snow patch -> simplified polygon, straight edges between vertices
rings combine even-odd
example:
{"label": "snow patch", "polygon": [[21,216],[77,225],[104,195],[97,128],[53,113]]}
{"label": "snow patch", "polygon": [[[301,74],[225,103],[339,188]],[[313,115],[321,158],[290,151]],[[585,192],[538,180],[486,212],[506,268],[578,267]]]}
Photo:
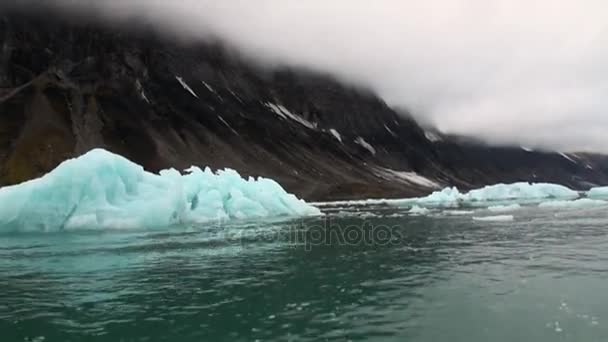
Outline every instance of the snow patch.
{"label": "snow patch", "polygon": [[444,140],[437,134],[429,131],[425,131],[425,135],[426,139],[430,141],[431,142],[438,142]]}
{"label": "snow patch", "polygon": [[202,83],[208,90],[216,95],[218,95],[216,91],[207,83],[205,81],[201,81]]}
{"label": "snow patch", "polygon": [[431,188],[438,188],[441,186],[439,184],[429,179],[414,172],[400,171],[384,168],[377,168],[375,172],[378,176],[388,180],[394,180],[411,184],[419,185],[424,187]]}
{"label": "snow patch", "polygon": [[377,154],[376,153],[376,151],[374,147],[363,139],[362,137],[357,137],[354,142],[367,150],[373,155]]}
{"label": "snow patch", "polygon": [[329,129],[330,134],[333,136],[341,143],[343,142],[340,133],[336,130],[332,128],[333,129]]}
{"label": "snow patch", "polygon": [[288,193],[275,181],[263,178],[242,179],[236,171],[228,169],[214,173],[209,169],[202,170],[196,167],[190,168],[184,176],[174,169],[164,170],[157,174],[147,172],[140,166],[122,157],[97,148],[78,158],[65,161],[54,170],[41,178],[17,185],[0,189],[0,231],[32,230],[39,231],[54,231],[66,229],[143,228],[167,227],[177,224],[229,219],[248,219],[270,217],[320,215],[320,210]]}
{"label": "snow patch", "polygon": [[397,134],[395,133],[385,124],[384,127],[392,136],[397,137]]}
{"label": "snow patch", "polygon": [[264,104],[269,108],[276,114],[285,119],[290,119],[299,123],[302,125],[311,129],[317,129],[317,123],[314,123],[307,120],[298,115],[295,114],[289,111],[288,109],[281,105],[270,103]]}
{"label": "snow patch", "polygon": [[239,133],[230,125],[225,120],[222,116],[218,116],[219,120],[231,130],[235,135],[239,135]]}
{"label": "snow patch", "polygon": [[525,151],[526,152],[534,152],[534,150],[530,148],[522,146],[521,145],[521,149]]}
{"label": "snow patch", "polygon": [[578,164],[577,161],[576,161],[569,156],[565,153],[559,153],[562,157],[566,159],[575,164]]}
{"label": "snow patch", "polygon": [[197,94],[193,91],[183,79],[183,78],[179,76],[175,76],[175,77],[185,90],[186,90],[191,93],[194,97],[199,98]]}
{"label": "snow patch", "polygon": [[212,93],[218,97],[222,102],[223,100],[223,98],[217,93],[215,89],[210,86],[209,84],[204,81],[201,81],[204,86]]}
{"label": "snow patch", "polygon": [[150,103],[150,102],[146,95],[143,87],[139,79],[137,79],[135,85],[136,85],[136,89],[139,93],[142,99],[148,103]]}
{"label": "snow patch", "polygon": [[243,101],[233,90],[229,88],[228,91],[229,89],[229,91],[232,95],[234,97],[240,102],[243,103]]}

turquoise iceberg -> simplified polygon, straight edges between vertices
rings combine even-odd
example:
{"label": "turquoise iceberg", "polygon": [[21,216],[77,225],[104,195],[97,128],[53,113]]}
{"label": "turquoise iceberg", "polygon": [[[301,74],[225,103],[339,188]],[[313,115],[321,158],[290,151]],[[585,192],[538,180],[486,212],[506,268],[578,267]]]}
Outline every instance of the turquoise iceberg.
{"label": "turquoise iceberg", "polygon": [[447,206],[458,206],[464,204],[470,204],[501,201],[523,201],[549,199],[575,199],[579,197],[579,193],[562,185],[546,183],[532,183],[521,182],[510,184],[499,184],[488,186],[478,189],[472,190],[466,193],[462,193],[456,188],[446,188],[440,191],[437,191],[426,197],[414,199],[416,203],[424,205]]}
{"label": "turquoise iceberg", "polygon": [[587,196],[590,198],[608,199],[608,187],[596,187],[591,189],[591,190],[587,192]]}
{"label": "turquoise iceberg", "polygon": [[203,222],[218,220],[262,218],[284,216],[309,216],[322,214],[318,209],[288,193],[275,181],[263,178],[243,179],[236,171],[228,169],[214,173],[210,169],[190,168],[184,176],[174,169],[164,170],[157,174],[147,172],[140,166],[122,157],[101,149],[96,149],[78,158],[65,161],[54,170],[41,178],[18,185],[0,189],[0,230],[18,230],[51,231],[81,228],[142,228],[163,227],[177,224]]}

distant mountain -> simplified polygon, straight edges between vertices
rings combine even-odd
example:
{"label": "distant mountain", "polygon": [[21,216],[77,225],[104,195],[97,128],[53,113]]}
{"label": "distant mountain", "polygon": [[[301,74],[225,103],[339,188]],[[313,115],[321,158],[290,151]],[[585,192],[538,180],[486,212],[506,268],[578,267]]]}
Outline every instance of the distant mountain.
{"label": "distant mountain", "polygon": [[586,189],[593,185],[608,185],[608,157],[588,154],[568,154],[528,151],[518,147],[492,147],[471,139],[444,135],[435,130],[422,128],[408,115],[400,115],[371,92],[343,84],[326,75],[289,68],[263,70],[217,43],[182,45],[145,29],[133,30],[81,22],[52,13],[34,15],[14,12],[3,15],[0,23],[0,185],[15,184],[44,174],[67,158],[79,155],[95,147],[102,147],[125,156],[152,171],[170,167],[184,169],[192,165],[235,169],[245,175],[264,176],[277,180],[289,191],[310,200],[417,196],[448,185],[469,188],[500,182],[526,181],[559,183],[578,189]]}

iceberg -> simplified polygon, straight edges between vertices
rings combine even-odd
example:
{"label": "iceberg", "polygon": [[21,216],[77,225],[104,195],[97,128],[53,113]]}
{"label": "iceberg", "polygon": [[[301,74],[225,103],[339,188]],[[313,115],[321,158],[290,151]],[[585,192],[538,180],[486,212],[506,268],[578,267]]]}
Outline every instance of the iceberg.
{"label": "iceberg", "polygon": [[549,199],[575,199],[579,197],[579,193],[562,185],[543,183],[529,183],[522,182],[510,184],[499,184],[473,190],[466,193],[462,193],[456,188],[446,188],[440,191],[437,191],[426,197],[412,199],[415,203],[447,207],[456,207],[465,204],[471,204],[500,201],[523,201]]}
{"label": "iceberg", "polygon": [[464,195],[455,187],[445,188],[443,190],[434,192],[429,196],[413,199],[414,202],[422,204],[441,206],[450,207],[457,207],[461,203],[465,201]]}
{"label": "iceberg", "polygon": [[41,178],[13,186],[0,189],[0,230],[20,230],[51,231],[80,228],[144,228],[163,227],[184,223],[194,223],[218,220],[263,218],[282,216],[304,216],[321,215],[320,210],[288,193],[275,181],[263,178],[243,179],[236,171],[228,169],[214,173],[208,168],[202,170],[197,167],[191,167],[184,176],[174,169],[164,170],[157,174],[147,172],[140,166],[122,157],[101,149],[95,149],[78,158],[65,161],[54,170]]}
{"label": "iceberg", "polygon": [[596,187],[587,192],[587,197],[597,199],[608,198],[608,187]]}

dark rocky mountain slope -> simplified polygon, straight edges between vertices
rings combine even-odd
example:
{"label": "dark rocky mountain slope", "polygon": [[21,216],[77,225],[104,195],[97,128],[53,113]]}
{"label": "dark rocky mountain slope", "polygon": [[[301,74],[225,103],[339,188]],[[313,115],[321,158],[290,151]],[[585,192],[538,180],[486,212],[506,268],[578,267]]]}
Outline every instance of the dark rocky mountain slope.
{"label": "dark rocky mountain slope", "polygon": [[447,185],[469,188],[498,182],[541,181],[560,183],[579,189],[608,184],[608,158],[595,155],[527,151],[517,147],[493,147],[427,132],[410,118],[398,114],[371,92],[342,84],[328,76],[303,70],[283,68],[265,71],[217,44],[180,44],[144,29],[134,30],[74,21],[64,17],[6,12],[0,16],[0,186],[18,183],[44,174],[64,160],[97,147],[102,147],[125,156],[152,171],[170,167],[181,169],[194,165],[236,169],[243,175],[265,176],[277,180],[289,191],[310,200],[320,200],[375,197],[403,197],[423,194]]}

